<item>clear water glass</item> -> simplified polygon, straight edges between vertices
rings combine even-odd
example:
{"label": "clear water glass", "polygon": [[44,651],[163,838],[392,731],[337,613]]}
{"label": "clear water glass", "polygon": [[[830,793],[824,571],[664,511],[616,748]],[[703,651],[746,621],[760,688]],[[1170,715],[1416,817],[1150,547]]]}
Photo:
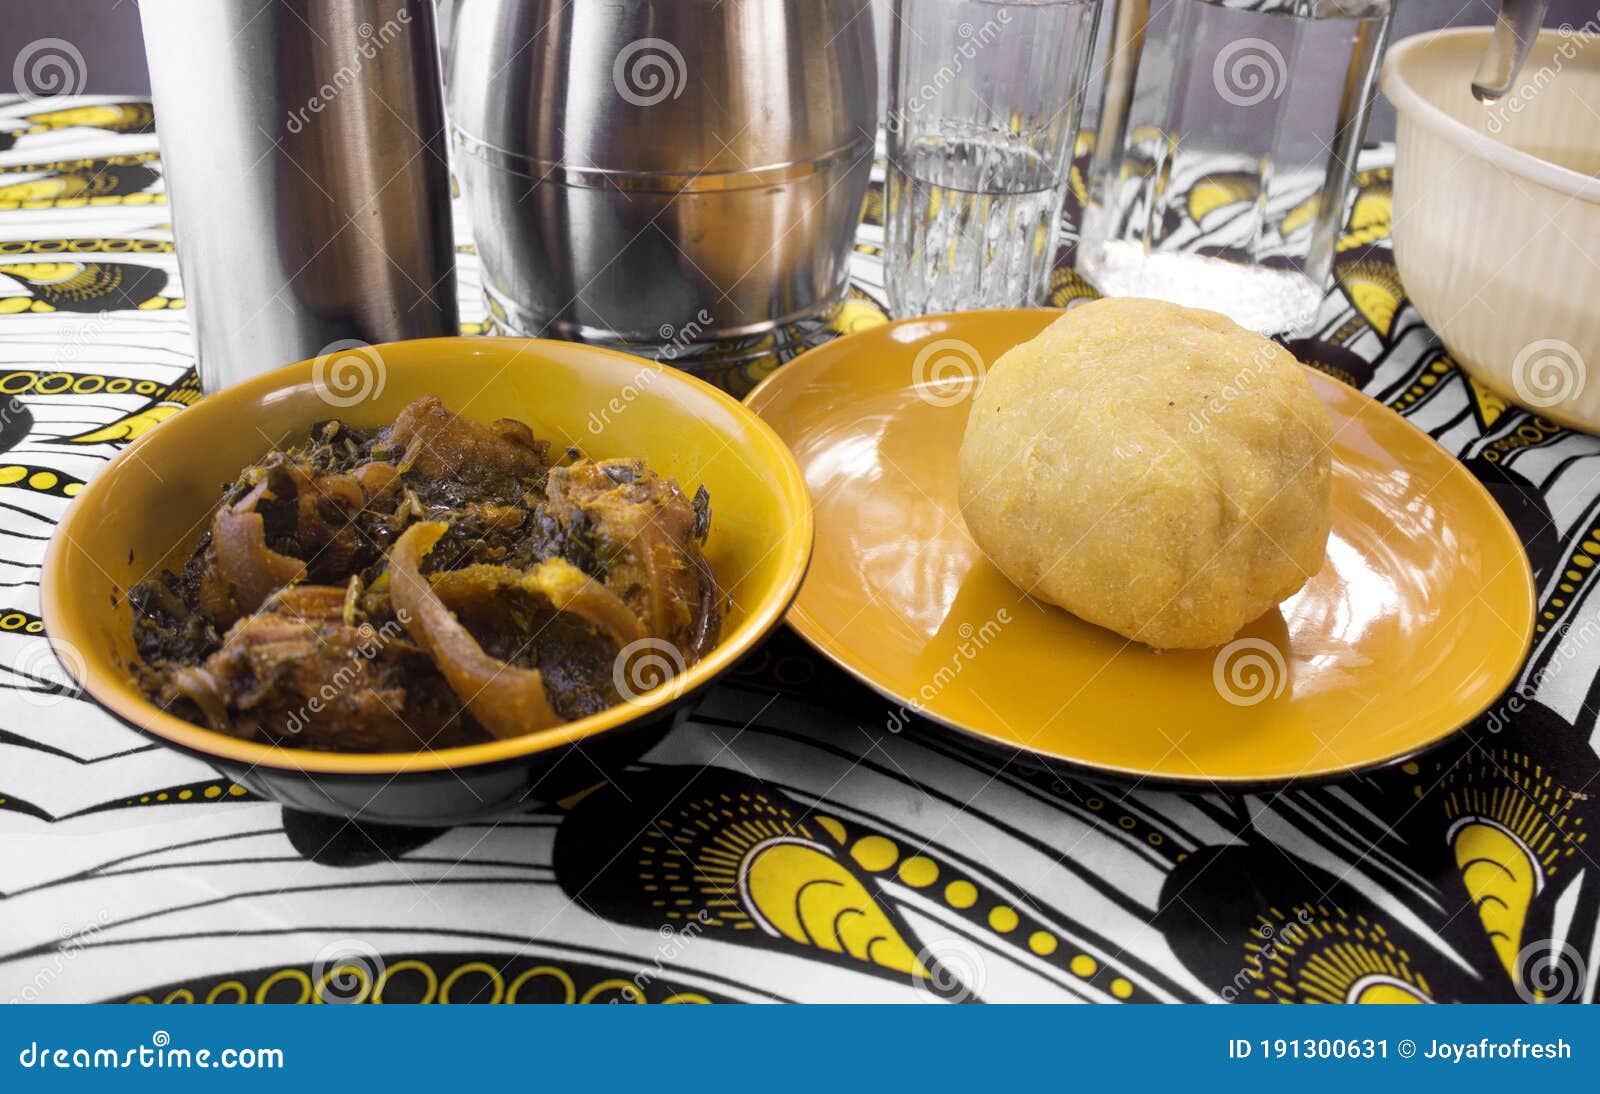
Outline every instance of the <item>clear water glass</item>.
{"label": "clear water glass", "polygon": [[1106,17],[1109,30],[1104,93],[1089,175],[1076,267],[1101,293],[1159,298],[1225,313],[1244,326],[1267,333],[1298,331],[1312,323],[1325,292],[1390,16],[1390,0],[1117,0]]}
{"label": "clear water glass", "polygon": [[1098,0],[894,0],[892,8],[885,211],[885,264],[889,307],[896,317],[978,308],[1036,305],[1043,300],[1056,250],[1056,233],[1093,40]]}

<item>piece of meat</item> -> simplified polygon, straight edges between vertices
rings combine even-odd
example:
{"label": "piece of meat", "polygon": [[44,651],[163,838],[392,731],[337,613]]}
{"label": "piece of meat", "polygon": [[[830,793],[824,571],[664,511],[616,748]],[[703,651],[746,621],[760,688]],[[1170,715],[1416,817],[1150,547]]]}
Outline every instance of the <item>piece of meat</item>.
{"label": "piece of meat", "polygon": [[347,590],[338,587],[299,585],[283,591],[230,629],[221,648],[200,665],[178,668],[171,676],[167,700],[183,698],[197,705],[212,728],[231,735],[308,748],[343,751],[409,751],[466,744],[485,739],[396,621],[389,621],[382,629],[350,620]]}
{"label": "piece of meat", "polygon": [[367,504],[367,496],[360,482],[351,475],[341,474],[314,475],[307,465],[291,463],[284,468],[293,485],[296,521],[292,534],[297,556],[306,560],[310,578],[335,580],[351,571],[363,551],[363,544],[354,520]]}
{"label": "piece of meat", "polygon": [[511,419],[500,419],[488,426],[458,416],[445,409],[437,397],[431,396],[414,401],[403,408],[393,425],[382,436],[382,443],[404,450],[398,464],[430,478],[457,479],[489,472],[531,479],[542,478],[548,469],[545,444],[538,442],[525,424]]}
{"label": "piece of meat", "polygon": [[224,628],[259,608],[273,592],[297,581],[336,581],[376,559],[379,550],[362,533],[355,518],[369,505],[386,497],[399,483],[399,470],[390,464],[370,463],[346,473],[321,473],[306,459],[275,456],[242,474],[241,481],[255,483],[232,503],[225,503],[214,516],[199,593],[201,611],[216,625]]}
{"label": "piece of meat", "polygon": [[603,584],[639,616],[648,634],[672,643],[691,665],[716,643],[720,624],[719,596],[715,580],[700,548],[710,516],[702,500],[692,502],[672,480],[660,477],[638,460],[616,459],[597,462],[587,461],[550,471],[545,509],[567,536],[583,543],[589,556],[577,564],[601,577]]}
{"label": "piece of meat", "polygon": [[260,607],[273,592],[305,577],[305,568],[301,560],[279,553],[268,546],[264,516],[255,510],[260,501],[270,494],[269,479],[264,478],[236,502],[223,505],[214,516],[205,567],[199,591],[199,601],[202,612],[221,629]]}

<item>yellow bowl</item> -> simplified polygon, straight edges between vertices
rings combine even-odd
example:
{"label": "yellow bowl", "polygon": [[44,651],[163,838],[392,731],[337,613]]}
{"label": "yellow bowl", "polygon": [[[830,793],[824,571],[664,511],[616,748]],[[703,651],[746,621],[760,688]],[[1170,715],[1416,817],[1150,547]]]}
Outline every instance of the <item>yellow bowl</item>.
{"label": "yellow bowl", "polygon": [[[42,615],[56,656],[91,696],[128,725],[210,762],[243,786],[300,809],[390,823],[439,824],[492,815],[523,801],[552,801],[603,779],[606,764],[637,757],[667,726],[661,715],[729,667],[779,622],[799,588],[812,548],[812,516],[805,485],[792,456],[771,429],[729,396],[695,378],[622,353],[566,343],[523,339],[445,338],[379,345],[366,357],[358,401],[341,397],[336,375],[307,360],[209,396],[130,445],[92,479],[68,510],[49,547],[42,577]],[[714,510],[706,556],[732,604],[716,649],[669,684],[595,715],[522,737],[436,751],[358,754],[277,747],[234,738],[174,717],[148,701],[128,669],[136,661],[126,589],[164,567],[180,568],[208,524],[224,483],[273,447],[302,440],[311,422],[334,417],[366,427],[388,423],[408,401],[436,393],[448,408],[473,419],[519,418],[545,440],[578,446],[594,457],[637,456],[691,492],[704,483]]]}

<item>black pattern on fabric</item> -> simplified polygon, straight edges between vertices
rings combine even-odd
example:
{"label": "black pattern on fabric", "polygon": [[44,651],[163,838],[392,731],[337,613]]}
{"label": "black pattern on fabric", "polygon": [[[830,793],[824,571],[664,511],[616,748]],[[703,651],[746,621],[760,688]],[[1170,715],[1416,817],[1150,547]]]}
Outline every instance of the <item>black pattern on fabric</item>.
{"label": "black pattern on fabric", "polygon": [[[220,1002],[268,1001],[691,1002],[783,1000],[1318,1001],[1596,1000],[1600,873],[1584,834],[1595,824],[1600,617],[1590,594],[1600,549],[1600,442],[1516,409],[1462,373],[1405,298],[1388,248],[1389,150],[1368,153],[1315,333],[1289,345],[1300,358],[1390,404],[1460,457],[1507,511],[1530,553],[1539,590],[1537,643],[1517,691],[1445,748],[1385,772],[1279,793],[1230,794],[1106,784],[994,759],[922,723],[891,734],[885,704],[782,631],[690,709],[639,763],[555,808],[450,830],[368,829],[284,810],[124,728],[69,686],[39,633],[37,577],[46,540],[72,495],[122,446],[197,399],[193,351],[148,105],[115,98],[0,103],[0,612],[0,999]],[[848,302],[831,323],[754,338],[710,371],[738,393],[817,340],[883,321],[881,169],[863,210]],[[1184,230],[1200,236],[1238,215],[1255,182],[1232,169],[1189,180]],[[494,330],[482,307],[469,225],[457,210],[465,332]],[[1071,233],[1064,233],[1051,302],[1066,306],[1095,294],[1070,268]]]}

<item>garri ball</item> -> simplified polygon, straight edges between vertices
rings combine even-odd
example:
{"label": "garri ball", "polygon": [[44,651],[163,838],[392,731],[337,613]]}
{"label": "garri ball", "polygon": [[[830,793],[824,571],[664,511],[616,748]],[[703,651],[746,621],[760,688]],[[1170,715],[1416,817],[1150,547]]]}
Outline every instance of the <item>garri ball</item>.
{"label": "garri ball", "polygon": [[1022,590],[1132,639],[1160,648],[1206,648],[1227,642],[1244,626],[1299,590],[1322,567],[1331,521],[1331,424],[1295,357],[1282,347],[1218,314],[1155,301],[1116,297],[1073,308],[1034,339],[1011,348],[994,363],[975,399],[959,455],[960,507],[969,530],[984,553]]}

